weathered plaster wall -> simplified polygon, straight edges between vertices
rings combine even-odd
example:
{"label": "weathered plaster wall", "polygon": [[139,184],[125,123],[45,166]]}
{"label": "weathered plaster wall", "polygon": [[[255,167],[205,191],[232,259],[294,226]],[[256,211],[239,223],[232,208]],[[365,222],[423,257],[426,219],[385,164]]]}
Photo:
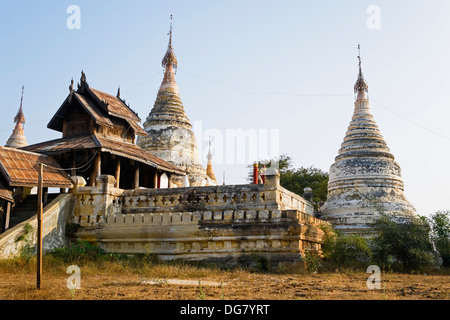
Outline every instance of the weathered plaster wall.
{"label": "weathered plaster wall", "polygon": [[[71,220],[74,207],[74,195],[69,193],[60,195],[44,208],[42,224],[43,244],[43,252],[59,247],[68,246],[68,241],[65,232],[67,223]],[[0,235],[0,257],[5,258],[18,255],[22,247],[27,243],[32,247],[36,245],[36,239],[37,219],[36,215],[18,225]],[[29,224],[33,229],[29,234],[25,236],[25,240],[18,241],[19,237],[24,235],[24,225]]]}
{"label": "weathered plaster wall", "polygon": [[[266,176],[266,184],[257,184],[160,189],[141,189],[121,191],[112,187],[114,183],[113,179],[100,178],[98,187],[84,187],[80,185],[74,189],[75,201],[75,211],[73,221],[84,227],[76,234],[80,238],[96,242],[108,251],[129,254],[152,252],[163,259],[182,259],[200,261],[216,261],[229,264],[235,264],[247,260],[251,254],[259,254],[265,256],[272,262],[300,261],[300,254],[306,250],[319,250],[323,232],[317,227],[324,222],[312,216],[313,206],[301,197],[279,186],[279,174]],[[95,188],[101,188],[110,200],[106,206],[100,206],[97,197],[104,197]]]}
{"label": "weathered plaster wall", "polygon": [[371,231],[370,224],[375,221],[381,211],[394,216],[400,220],[409,218],[415,214],[415,209],[408,201],[404,194],[404,185],[402,179],[400,166],[394,159],[369,109],[369,102],[364,92],[359,92],[353,116],[334,163],[330,166],[327,201],[320,209],[321,218],[332,223],[335,228],[347,233],[357,233]]}

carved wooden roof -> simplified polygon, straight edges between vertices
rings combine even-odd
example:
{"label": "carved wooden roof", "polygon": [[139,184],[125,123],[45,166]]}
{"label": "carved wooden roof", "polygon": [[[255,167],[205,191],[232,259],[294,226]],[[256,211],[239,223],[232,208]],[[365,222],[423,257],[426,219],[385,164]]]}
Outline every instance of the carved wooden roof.
{"label": "carved wooden roof", "polygon": [[125,120],[132,128],[136,135],[145,136],[148,134],[140,127],[139,123],[141,120],[135,112],[120,98],[90,87],[86,81],[86,76],[82,72],[81,83],[76,91],[73,90],[73,86],[71,83],[69,95],[47,125],[48,128],[61,132],[63,131],[63,121],[65,117],[70,110],[70,103],[74,98],[89,115],[94,119],[95,123],[101,126],[109,127],[113,127],[112,117]]}

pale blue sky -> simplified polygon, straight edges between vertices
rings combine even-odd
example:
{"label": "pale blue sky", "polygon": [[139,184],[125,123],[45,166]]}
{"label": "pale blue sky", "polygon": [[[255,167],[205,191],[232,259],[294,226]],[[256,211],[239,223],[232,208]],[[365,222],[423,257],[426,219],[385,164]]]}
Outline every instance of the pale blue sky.
{"label": "pale blue sky", "polygon": [[[327,172],[338,151],[353,112],[353,87],[357,74],[357,43],[361,44],[363,71],[368,83],[372,112],[391,150],[402,168],[406,196],[421,214],[429,214],[441,209],[450,209],[449,185],[450,141],[450,0],[417,1],[175,1],[49,1],[2,1],[0,5],[1,46],[0,61],[0,91],[1,95],[0,144],[5,143],[13,127],[12,120],[19,106],[21,86],[25,84],[24,109],[26,118],[25,133],[30,144],[60,137],[60,133],[47,129],[46,125],[66,97],[71,78],[78,82],[82,68],[91,87],[115,94],[119,85],[123,96],[144,122],[152,106],[162,79],[161,60],[166,50],[170,13],[174,16],[174,49],[180,65],[176,77],[185,109],[192,123],[201,121],[203,132],[213,128],[224,134],[227,129],[280,130],[280,152],[292,156],[295,166],[315,166]],[[225,170],[227,183],[244,183],[247,170],[243,164],[216,165],[215,173],[220,183]],[[81,12],[81,30],[69,30],[66,25],[68,5],[79,5]],[[380,29],[371,30],[366,26],[370,15],[366,10],[371,4],[380,7]],[[206,149],[207,135],[196,138]]]}

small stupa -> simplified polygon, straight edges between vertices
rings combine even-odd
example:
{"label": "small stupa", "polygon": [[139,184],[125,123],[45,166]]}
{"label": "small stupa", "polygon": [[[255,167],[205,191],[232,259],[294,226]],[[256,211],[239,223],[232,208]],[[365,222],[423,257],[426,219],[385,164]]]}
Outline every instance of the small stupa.
{"label": "small stupa", "polygon": [[209,148],[207,158],[207,165],[206,172],[209,178],[216,182],[217,184],[217,180],[214,173],[212,163],[211,143],[211,141],[210,140],[209,143]]}
{"label": "small stupa", "polygon": [[404,184],[402,180],[400,167],[387,145],[369,109],[368,88],[361,69],[361,58],[358,54],[359,64],[359,73],[354,88],[356,98],[353,116],[337,156],[329,171],[328,193],[326,202],[320,209],[320,218],[331,222],[335,228],[345,233],[352,233],[364,231],[370,231],[370,223],[374,221],[381,211],[395,216],[400,221],[412,217],[415,213],[414,207],[409,203],[404,194]]}
{"label": "small stupa", "polygon": [[14,148],[19,148],[24,147],[28,145],[26,138],[24,134],[24,129],[25,119],[22,107],[23,100],[24,86],[22,86],[22,91],[19,110],[15,117],[14,116],[15,127],[11,135],[4,146]]}

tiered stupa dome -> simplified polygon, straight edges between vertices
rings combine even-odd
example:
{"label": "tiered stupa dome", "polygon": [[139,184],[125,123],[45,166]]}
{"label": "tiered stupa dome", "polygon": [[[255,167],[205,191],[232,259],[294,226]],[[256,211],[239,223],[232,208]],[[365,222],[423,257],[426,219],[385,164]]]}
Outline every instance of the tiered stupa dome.
{"label": "tiered stupa dome", "polygon": [[22,85],[22,92],[19,111],[18,112],[14,119],[15,125],[15,127],[11,135],[7,141],[5,146],[8,147],[15,148],[19,148],[24,147],[28,145],[26,138],[24,134],[24,129],[25,119],[22,107],[24,87]]}
{"label": "tiered stupa dome", "polygon": [[[192,130],[192,126],[185,112],[180,96],[178,87],[175,80],[175,71],[177,68],[177,60],[173,50],[172,41],[172,24],[170,30],[170,35],[168,48],[162,61],[162,65],[164,69],[164,77],[156,98],[154,105],[144,124],[144,129],[149,135],[144,137],[139,137],[137,144],[144,149],[167,161],[172,163],[184,169],[188,172],[189,183],[191,186],[206,185],[216,185],[217,183],[208,176],[205,169],[199,160],[199,153],[195,136]],[[182,186],[187,182],[180,180],[172,180],[175,185]]]}
{"label": "tiered stupa dome", "polygon": [[400,220],[411,217],[415,212],[414,207],[409,203],[404,194],[404,186],[401,175],[401,170],[393,155],[390,151],[369,109],[368,87],[361,70],[361,61],[359,56],[359,75],[353,91],[357,94],[353,116],[334,164],[330,166],[327,201],[320,209],[322,219],[330,221],[336,228],[348,233],[370,230],[370,223],[374,221],[381,209],[386,213],[394,215]]}

